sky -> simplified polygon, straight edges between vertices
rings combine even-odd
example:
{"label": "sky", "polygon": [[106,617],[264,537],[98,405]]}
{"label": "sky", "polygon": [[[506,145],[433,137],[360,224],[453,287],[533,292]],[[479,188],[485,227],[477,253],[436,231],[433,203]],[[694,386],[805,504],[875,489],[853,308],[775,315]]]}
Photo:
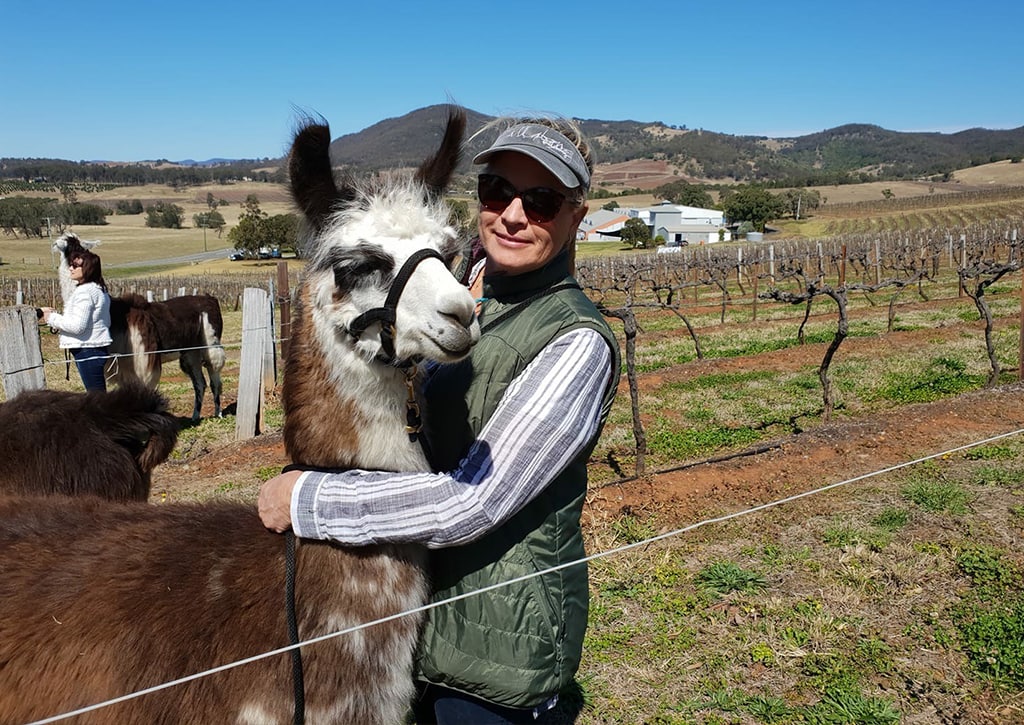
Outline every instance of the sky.
{"label": "sky", "polygon": [[197,2],[2,0],[0,24],[0,157],[127,161],[281,157],[300,115],[314,113],[326,118],[335,138],[426,106],[453,101],[483,114],[553,113],[580,118],[655,122],[738,135],[797,136],[851,123],[871,123],[895,131],[953,132],[969,128],[1009,129],[1024,126],[1024,60],[1020,44],[1024,1],[1002,0],[965,4],[949,0],[698,2],[670,0],[661,3],[461,0],[424,1],[384,0]]}

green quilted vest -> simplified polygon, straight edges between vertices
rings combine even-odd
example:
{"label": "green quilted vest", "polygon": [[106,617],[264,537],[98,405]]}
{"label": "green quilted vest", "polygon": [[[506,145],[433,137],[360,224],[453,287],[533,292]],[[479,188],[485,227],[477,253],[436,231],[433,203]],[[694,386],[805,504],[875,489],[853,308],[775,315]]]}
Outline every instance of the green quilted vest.
{"label": "green quilted vest", "polygon": [[[587,620],[588,588],[586,564],[581,564],[491,590],[430,610],[417,654],[419,678],[511,707],[530,707],[540,704],[570,683],[578,667]],[[541,270],[512,278],[486,278],[485,301],[480,318],[483,333],[470,358],[461,363],[436,370],[425,390],[426,431],[437,470],[453,470],[497,406],[507,387],[548,343],[571,330],[588,326],[604,336],[613,354],[614,374],[602,408],[602,426],[614,399],[619,369],[618,344],[603,317],[566,271],[566,258],[563,254]],[[586,462],[598,439],[596,434],[583,452],[531,502],[495,531],[470,544],[431,552],[431,576],[437,602],[584,558],[580,519],[587,481]]]}

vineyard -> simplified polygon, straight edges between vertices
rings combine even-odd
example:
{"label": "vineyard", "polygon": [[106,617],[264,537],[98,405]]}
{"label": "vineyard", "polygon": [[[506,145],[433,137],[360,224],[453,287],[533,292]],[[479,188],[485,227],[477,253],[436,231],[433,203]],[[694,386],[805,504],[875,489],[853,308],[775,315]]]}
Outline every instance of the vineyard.
{"label": "vineyard", "polygon": [[885,199],[852,203],[837,203],[824,205],[818,210],[819,224],[825,236],[885,233],[911,233],[922,229],[941,230],[967,229],[1014,220],[1019,227],[1024,212],[1024,187],[1008,187],[992,190]]}
{"label": "vineyard", "polygon": [[0,181],[0,197],[16,194],[30,192],[54,194],[58,196],[70,190],[76,193],[98,193],[107,192],[121,187],[121,184],[90,182],[76,182],[64,183],[42,182],[32,182],[6,179]]}
{"label": "vineyard", "polygon": [[[1024,399],[1020,387],[1022,230],[1019,204],[1014,213],[947,226],[922,223],[908,230],[873,229],[814,240],[688,247],[673,255],[629,252],[577,259],[578,280],[603,308],[625,352],[619,395],[589,467],[591,483],[584,523],[591,554],[642,543],[641,547],[591,564],[591,617],[578,693],[567,693],[562,704],[581,708],[580,725],[641,722],[718,723],[820,722],[1006,724],[1023,721],[1024,659],[1019,628],[1024,582],[1023,442],[1012,438],[917,465],[856,488],[733,522],[713,519],[1024,426]],[[258,485],[285,465],[279,399],[270,391],[262,435],[244,442],[233,440],[232,400],[238,379],[242,288],[269,286],[268,274],[210,276],[160,275],[110,280],[112,294],[213,292],[225,310],[225,401],[230,417],[183,427],[175,453],[154,473],[154,502],[226,496],[253,501]],[[40,305],[59,299],[55,280],[0,278],[0,304]],[[78,383],[61,360],[54,335],[42,332],[48,387],[65,389]],[[183,418],[191,408],[191,387],[170,364],[161,387]],[[710,520],[701,532],[645,544],[664,532]],[[977,584],[985,574],[1010,583],[999,591]]]}

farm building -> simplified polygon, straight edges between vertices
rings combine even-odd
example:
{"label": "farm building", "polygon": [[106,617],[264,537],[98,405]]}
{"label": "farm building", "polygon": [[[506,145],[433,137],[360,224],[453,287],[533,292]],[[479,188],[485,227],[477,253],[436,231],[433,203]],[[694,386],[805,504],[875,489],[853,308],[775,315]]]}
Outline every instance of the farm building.
{"label": "farm building", "polygon": [[613,210],[600,209],[587,215],[579,225],[579,241],[608,241],[618,239],[624,223],[630,218],[641,218],[651,231],[651,238],[661,236],[668,246],[682,246],[688,244],[707,244],[731,240],[731,235],[725,224],[723,211],[679,205],[664,202],[655,206],[639,208],[621,208]]}
{"label": "farm building", "polygon": [[623,210],[618,209],[612,210],[599,209],[586,215],[580,224],[577,237],[579,241],[613,241],[619,239],[619,232],[625,222],[629,217]]}
{"label": "farm building", "polygon": [[650,229],[652,238],[660,236],[671,246],[681,246],[685,244],[709,244],[721,241],[729,241],[731,236],[725,225],[724,215],[722,211],[673,204],[665,202],[654,206],[629,211],[629,216],[636,216],[644,220]]}

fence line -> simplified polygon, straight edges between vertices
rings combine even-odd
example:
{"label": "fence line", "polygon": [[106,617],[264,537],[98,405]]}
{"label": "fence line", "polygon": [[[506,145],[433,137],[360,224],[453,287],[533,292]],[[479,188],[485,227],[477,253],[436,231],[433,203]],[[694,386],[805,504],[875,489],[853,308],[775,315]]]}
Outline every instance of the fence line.
{"label": "fence line", "polygon": [[351,634],[410,615],[423,613],[435,608],[600,559],[620,554],[679,536],[702,527],[754,514],[805,498],[925,462],[1024,433],[1024,427],[992,436],[850,478],[735,512],[707,519],[651,537],[528,574],[409,610],[384,617],[252,656],[85,707],[29,723],[29,725],[41,725],[84,714],[206,677],[211,675],[338,637]]}

